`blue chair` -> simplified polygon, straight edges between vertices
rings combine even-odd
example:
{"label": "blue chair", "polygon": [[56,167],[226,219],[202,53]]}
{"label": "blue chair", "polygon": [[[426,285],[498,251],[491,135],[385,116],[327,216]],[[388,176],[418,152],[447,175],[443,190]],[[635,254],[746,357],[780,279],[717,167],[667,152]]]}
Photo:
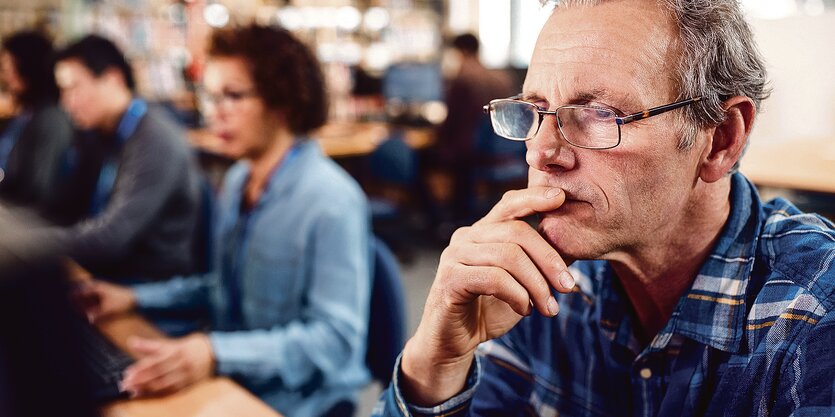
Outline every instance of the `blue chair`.
{"label": "blue chair", "polygon": [[524,142],[507,140],[497,135],[493,130],[489,117],[485,115],[479,120],[475,135],[476,151],[478,155],[478,162],[474,168],[473,176],[474,188],[484,189],[483,196],[475,202],[479,217],[487,212],[500,198],[506,190],[524,187],[527,181],[528,167],[525,157],[526,151],[526,146]]}
{"label": "blue chair", "polygon": [[[418,165],[417,156],[400,134],[395,133],[392,137],[386,139],[369,155],[370,172],[374,180],[382,185],[402,189],[412,188],[416,182],[418,174]],[[400,220],[402,210],[398,203],[384,197],[370,196],[370,204],[373,220]]]}
{"label": "blue chair", "polygon": [[373,266],[373,277],[369,316],[369,324],[367,341],[366,364],[373,378],[384,386],[389,385],[396,359],[403,347],[405,340],[405,301],[398,263],[395,257],[382,240],[372,236],[370,244],[374,259]]}

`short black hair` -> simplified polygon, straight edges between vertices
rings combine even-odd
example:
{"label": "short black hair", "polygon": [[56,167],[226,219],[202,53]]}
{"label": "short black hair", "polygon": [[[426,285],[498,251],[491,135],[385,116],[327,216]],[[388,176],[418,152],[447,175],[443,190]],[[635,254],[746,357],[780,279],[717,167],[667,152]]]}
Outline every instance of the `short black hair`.
{"label": "short black hair", "polygon": [[57,54],[56,62],[72,59],[77,59],[97,77],[101,75],[109,68],[114,68],[122,73],[126,85],[131,91],[135,91],[135,81],[132,69],[121,50],[110,40],[104,37],[97,35],[88,35],[69,45]]}
{"label": "short black hair", "polygon": [[59,95],[59,91],[55,81],[54,74],[53,48],[52,43],[44,34],[33,31],[20,31],[3,40],[2,49],[13,57],[15,70],[18,75],[24,82],[24,91],[15,99],[25,107],[33,107],[38,105],[57,102]]}
{"label": "short black hair", "polygon": [[474,35],[470,33],[466,33],[455,37],[452,42],[452,45],[455,49],[467,54],[474,55],[478,54],[479,48],[479,42],[478,38]]}

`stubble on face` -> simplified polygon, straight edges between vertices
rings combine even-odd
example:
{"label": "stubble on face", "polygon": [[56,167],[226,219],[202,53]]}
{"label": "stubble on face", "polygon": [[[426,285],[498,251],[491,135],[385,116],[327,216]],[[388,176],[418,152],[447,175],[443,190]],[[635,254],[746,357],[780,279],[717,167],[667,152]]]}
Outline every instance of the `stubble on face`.
{"label": "stubble on face", "polygon": [[[676,150],[678,132],[670,114],[623,126],[620,146],[607,150],[588,150],[569,146],[554,128],[544,126],[554,118],[546,118],[538,136],[529,142],[529,157],[539,152],[539,166],[530,168],[529,185],[546,185],[564,188],[567,198],[566,204],[553,212],[540,215],[539,232],[566,257],[577,259],[604,259],[616,252],[634,250],[645,242],[663,236],[663,230],[681,207],[680,178],[690,174],[677,166],[686,162],[686,156]],[[564,104],[606,104],[626,114],[665,103],[676,96],[670,63],[676,61],[675,27],[653,2],[634,0],[624,12],[624,5],[605,5],[555,11],[540,36],[525,85],[525,93],[541,97],[551,109]],[[547,147],[560,147],[555,153]]]}

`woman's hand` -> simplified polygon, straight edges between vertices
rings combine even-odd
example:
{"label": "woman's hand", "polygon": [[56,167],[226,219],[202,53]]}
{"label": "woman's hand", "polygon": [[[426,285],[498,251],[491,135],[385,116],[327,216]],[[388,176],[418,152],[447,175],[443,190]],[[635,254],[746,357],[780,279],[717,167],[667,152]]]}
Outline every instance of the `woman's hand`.
{"label": "woman's hand", "polygon": [[208,378],[213,374],[215,365],[213,351],[209,338],[206,334],[196,333],[178,339],[156,340],[133,337],[128,342],[128,349],[139,358],[137,362],[131,366],[125,371],[121,386],[122,390],[130,393],[132,397],[141,396],[166,394],[178,391],[199,381]]}
{"label": "woman's hand", "polygon": [[75,292],[75,296],[84,312],[92,323],[101,318],[131,311],[136,308],[136,301],[133,290],[131,288],[98,280],[90,280],[79,283]]}

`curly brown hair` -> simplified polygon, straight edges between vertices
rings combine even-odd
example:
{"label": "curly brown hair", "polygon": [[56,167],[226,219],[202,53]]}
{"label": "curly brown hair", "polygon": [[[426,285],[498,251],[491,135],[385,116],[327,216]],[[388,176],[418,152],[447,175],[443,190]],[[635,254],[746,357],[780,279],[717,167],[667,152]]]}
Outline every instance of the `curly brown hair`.
{"label": "curly brown hair", "polygon": [[215,30],[212,35],[208,55],[219,57],[242,57],[247,63],[258,94],[268,108],[283,112],[286,116],[289,129],[295,134],[306,134],[326,123],[328,106],[323,75],[318,61],[308,47],[285,29],[252,24],[247,26]]}

